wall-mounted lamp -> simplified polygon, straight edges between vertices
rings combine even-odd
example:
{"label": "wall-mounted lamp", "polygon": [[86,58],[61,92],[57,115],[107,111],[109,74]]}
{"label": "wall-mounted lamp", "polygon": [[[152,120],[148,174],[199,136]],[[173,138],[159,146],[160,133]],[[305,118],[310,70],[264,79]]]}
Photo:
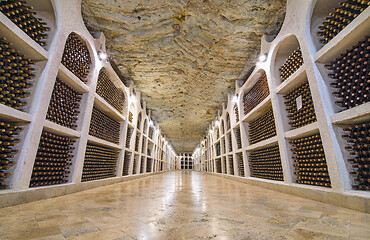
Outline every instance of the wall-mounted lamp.
{"label": "wall-mounted lamp", "polygon": [[220,122],[218,120],[215,122],[215,126],[219,126]]}
{"label": "wall-mounted lamp", "polygon": [[109,61],[108,56],[105,52],[99,51],[97,52],[99,60],[102,61],[107,61],[108,62]]}
{"label": "wall-mounted lamp", "polygon": [[149,120],[149,125],[152,126],[153,126],[153,121],[151,120]]}
{"label": "wall-mounted lamp", "polygon": [[132,95],[130,98],[130,100],[132,103],[136,103],[137,102],[136,97]]}
{"label": "wall-mounted lamp", "polygon": [[212,130],[211,128],[209,131],[209,132],[211,135],[213,131]]}
{"label": "wall-mounted lamp", "polygon": [[259,55],[258,59],[260,63],[261,62],[265,62],[267,59],[267,55],[268,57],[267,53],[266,53]]}
{"label": "wall-mounted lamp", "polygon": [[237,95],[236,95],[232,98],[232,102],[237,103],[238,99]]}

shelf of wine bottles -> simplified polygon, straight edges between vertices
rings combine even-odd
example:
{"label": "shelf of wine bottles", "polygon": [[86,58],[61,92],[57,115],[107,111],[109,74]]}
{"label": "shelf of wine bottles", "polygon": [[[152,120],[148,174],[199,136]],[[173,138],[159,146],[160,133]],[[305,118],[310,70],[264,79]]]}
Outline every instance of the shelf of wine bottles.
{"label": "shelf of wine bottles", "polygon": [[131,153],[127,151],[126,150],[124,157],[123,170],[122,175],[125,176],[129,175],[129,170],[131,159]]}
{"label": "shelf of wine bottles", "polygon": [[0,190],[3,189],[9,188],[8,184],[6,184],[7,179],[11,176],[10,169],[15,163],[14,159],[15,155],[18,151],[16,148],[17,143],[20,141],[19,135],[24,128],[13,122],[3,121],[0,120],[0,147],[1,151],[0,152]]}
{"label": "shelf of wine bottles", "polygon": [[369,93],[370,86],[369,75],[369,61],[370,45],[369,47],[370,37],[366,36],[363,40],[359,42],[350,49],[346,51],[329,64],[325,65],[328,69],[332,71],[328,76],[333,79],[330,85],[336,90],[333,93],[338,100],[334,102],[343,110],[344,110],[369,102],[370,98]]}
{"label": "shelf of wine bottles", "polygon": [[235,133],[237,144],[238,149],[241,149],[242,147],[242,142],[241,137],[240,128],[239,126],[235,128]]}
{"label": "shelf of wine bottles", "polygon": [[331,187],[331,183],[328,171],[327,164],[320,134],[316,134],[311,136],[301,138],[290,141],[293,161],[293,165],[295,170],[294,173],[297,178],[296,182],[301,184],[316,185],[316,186]]}
{"label": "shelf of wine bottles", "polygon": [[137,128],[140,129],[141,125],[142,117],[141,116],[141,112],[138,116],[137,123]]}
{"label": "shelf of wine bottles", "polygon": [[226,145],[225,141],[225,137],[223,137],[222,139],[221,137],[221,142],[223,149],[223,153],[227,152],[226,151],[226,147],[225,143]]}
{"label": "shelf of wine bottles", "polygon": [[243,98],[244,111],[244,115],[246,115],[269,95],[269,90],[266,73],[264,73],[255,84],[248,92],[244,93]]}
{"label": "shelf of wine bottles", "polygon": [[219,139],[220,137],[220,133],[218,129],[216,127],[216,139]]}
{"label": "shelf of wine bottles", "polygon": [[234,108],[234,110],[236,121],[237,122],[239,122],[239,110],[237,106]]}
{"label": "shelf of wine bottles", "polygon": [[57,77],[54,87],[50,101],[47,113],[46,118],[47,119],[58,124],[69,128],[76,129],[78,125],[76,124],[78,116],[79,111],[78,111],[80,104],[81,98],[81,94],[76,91],[58,78]]}
{"label": "shelf of wine bottles", "polygon": [[128,126],[127,129],[126,136],[126,140],[125,144],[126,148],[130,148],[130,143],[132,135],[134,129]]}
{"label": "shelf of wine bottles", "polygon": [[5,36],[0,39],[0,103],[21,111],[24,111],[24,108],[27,104],[26,98],[28,97],[30,93],[28,90],[32,85],[32,80],[35,75],[34,75],[33,71],[35,70],[33,67],[34,62],[30,59],[23,55],[18,51],[11,48],[12,43],[8,42]]}
{"label": "shelf of wine bottles", "polygon": [[312,98],[310,90],[309,83],[308,82],[304,82],[285,95],[284,94],[286,108],[288,115],[289,123],[292,129],[295,129],[307,125],[311,123],[316,122],[316,116]]}
{"label": "shelf of wine bottles", "polygon": [[236,155],[238,162],[239,176],[244,177],[245,177],[244,163],[243,158],[243,153],[237,153]]}
{"label": "shelf of wine bottles", "polygon": [[350,172],[354,180],[353,189],[359,190],[363,190],[370,191],[370,122],[364,122],[366,123],[352,125],[344,128],[345,133],[343,136],[347,143],[346,149],[349,151],[350,157],[348,160],[351,165],[351,170]]}
{"label": "shelf of wine bottles", "polygon": [[230,175],[234,175],[234,169],[233,156],[231,155],[228,156],[229,166],[229,173]]}
{"label": "shelf of wine bottles", "polygon": [[133,121],[133,113],[131,112],[129,112],[128,117],[129,122],[132,123]]}
{"label": "shelf of wine bottles", "polygon": [[140,173],[145,173],[145,158],[143,155],[141,158]]}
{"label": "shelf of wine bottles", "polygon": [[116,87],[114,83],[110,80],[108,74],[107,74],[105,69],[103,68],[100,72],[98,78],[96,90],[96,93],[104,99],[119,112],[122,113],[125,99],[124,94],[121,90]]}
{"label": "shelf of wine bottles", "polygon": [[222,173],[221,164],[221,159],[219,158],[217,159],[215,159],[216,171],[216,173]]}
{"label": "shelf of wine bottles", "polygon": [[216,143],[215,147],[216,149],[216,155],[219,156],[221,155],[220,142]]}
{"label": "shelf of wine bottles", "polygon": [[91,144],[87,144],[85,155],[82,177],[81,181],[83,182],[113,177],[117,176],[116,175],[116,170],[118,158],[118,153],[116,150],[105,147],[100,146]]}
{"label": "shelf of wine bottles", "polygon": [[227,172],[227,163],[225,158],[222,158],[222,162],[224,169],[223,167],[224,171],[223,173],[226,174]]}
{"label": "shelf of wine bottles", "polygon": [[51,28],[46,27],[46,23],[40,18],[36,18],[37,12],[33,11],[33,7],[29,5],[24,1],[18,0],[6,0],[4,1],[0,1],[0,11],[5,15],[15,24],[27,34],[31,38],[41,46],[46,46],[47,44],[46,39],[47,41],[48,36],[47,32],[49,32]]}
{"label": "shelf of wine bottles", "polygon": [[75,33],[71,33],[68,37],[65,46],[62,58],[62,64],[68,69],[83,82],[86,83],[88,74],[89,74],[91,62],[90,54],[85,42]]}
{"label": "shelf of wine bottles", "polygon": [[232,141],[231,134],[229,134],[227,135],[228,141],[228,148],[229,152],[232,152],[233,148],[232,150],[233,147],[232,146]]}
{"label": "shelf of wine bottles", "polygon": [[250,144],[254,144],[263,140],[269,139],[270,138],[274,136],[276,136],[276,130],[274,117],[272,107],[271,107],[264,113],[259,117],[249,123],[249,138]]}
{"label": "shelf of wine bottles", "polygon": [[153,136],[154,130],[151,126],[149,129],[149,138],[152,139],[153,139]]}
{"label": "shelf of wine bottles", "polygon": [[325,21],[319,26],[319,30],[317,33],[320,38],[319,40],[323,45],[327,43],[332,39],[340,32],[370,5],[370,2],[367,0],[348,0],[343,2],[339,2],[337,7],[331,12],[330,11],[329,16],[325,17]]}
{"label": "shelf of wine bottles", "polygon": [[279,69],[280,74],[282,81],[285,81],[287,79],[300,68],[301,65],[303,65],[303,60],[302,53],[300,47],[297,48],[297,49],[293,51],[293,52],[287,59],[284,63]]}
{"label": "shelf of wine bottles", "polygon": [[153,162],[152,158],[147,158],[146,172],[148,173],[152,172],[152,166]]}
{"label": "shelf of wine bottles", "polygon": [[274,146],[268,148],[252,151],[249,152],[249,165],[252,178],[253,177],[281,181],[283,181],[283,174],[279,148],[278,146]]}
{"label": "shelf of wine bottles", "polygon": [[44,186],[51,185],[60,184],[68,182],[68,178],[70,171],[69,169],[72,164],[71,162],[73,157],[73,147],[75,140],[68,137],[61,136],[44,131],[43,131],[41,136],[37,153],[34,164],[32,175],[30,181],[30,187]]}
{"label": "shelf of wine bottles", "polygon": [[139,155],[134,155],[133,169],[132,174],[137,174],[137,168],[139,159]]}
{"label": "shelf of wine bottles", "polygon": [[106,114],[95,107],[93,107],[92,115],[91,120],[89,132],[90,135],[98,138],[118,144],[119,144],[120,128],[120,123],[111,118]]}
{"label": "shelf of wine bottles", "polygon": [[135,143],[135,151],[139,152],[138,151],[139,147],[140,137],[139,133],[136,134]]}

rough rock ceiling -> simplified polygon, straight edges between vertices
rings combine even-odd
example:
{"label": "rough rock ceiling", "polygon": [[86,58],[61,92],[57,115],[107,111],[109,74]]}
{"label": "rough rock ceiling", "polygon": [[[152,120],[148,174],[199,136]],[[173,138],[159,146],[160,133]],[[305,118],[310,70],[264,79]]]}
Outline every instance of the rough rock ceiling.
{"label": "rough rock ceiling", "polygon": [[130,75],[134,82],[135,86],[142,94],[148,108],[152,110],[152,115],[173,145],[177,152],[191,152],[203,137],[210,122],[215,116],[223,101],[227,101],[227,94],[232,91],[238,78],[246,66],[252,67],[259,51],[260,39],[263,34],[273,34],[278,31],[283,20],[286,0],[154,0],[82,0],[82,11],[85,23],[90,30],[104,32],[107,39],[107,48],[109,53],[125,73]]}

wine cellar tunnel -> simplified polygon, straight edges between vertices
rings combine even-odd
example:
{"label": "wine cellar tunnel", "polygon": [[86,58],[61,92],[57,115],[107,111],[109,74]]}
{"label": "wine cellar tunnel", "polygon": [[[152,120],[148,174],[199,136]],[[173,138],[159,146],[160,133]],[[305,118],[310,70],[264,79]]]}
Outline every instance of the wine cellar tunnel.
{"label": "wine cellar tunnel", "polygon": [[370,0],[254,0],[250,1],[81,0],[0,0],[0,220],[0,239],[325,239],[369,239],[370,211],[370,73],[369,69],[370,15]]}

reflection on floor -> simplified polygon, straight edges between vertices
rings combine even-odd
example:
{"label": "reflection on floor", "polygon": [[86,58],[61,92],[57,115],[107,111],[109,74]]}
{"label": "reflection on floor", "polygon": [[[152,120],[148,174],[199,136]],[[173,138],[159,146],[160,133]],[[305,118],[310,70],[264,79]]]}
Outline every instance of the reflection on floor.
{"label": "reflection on floor", "polygon": [[256,187],[211,175],[196,172],[184,171],[166,173],[128,182],[102,187],[51,199],[0,209],[0,239],[47,239],[51,240],[68,239],[114,239],[118,240],[131,239],[292,239],[370,239],[370,215]]}

